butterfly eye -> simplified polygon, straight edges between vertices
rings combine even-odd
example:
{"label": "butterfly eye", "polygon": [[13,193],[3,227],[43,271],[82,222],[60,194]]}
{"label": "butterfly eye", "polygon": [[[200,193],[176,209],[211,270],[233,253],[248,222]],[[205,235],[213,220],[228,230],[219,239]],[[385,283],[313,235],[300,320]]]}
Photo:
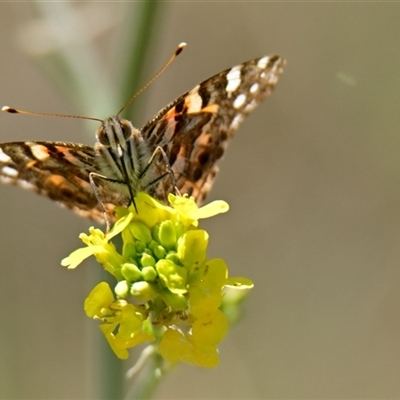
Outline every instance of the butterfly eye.
{"label": "butterfly eye", "polygon": [[128,140],[132,135],[132,126],[130,122],[126,120],[120,120],[120,126],[122,130],[123,135],[125,140]]}
{"label": "butterfly eye", "polygon": [[106,130],[104,126],[100,126],[97,131],[96,134],[96,136],[99,142],[103,145],[109,148],[110,144],[109,138],[106,132]]}

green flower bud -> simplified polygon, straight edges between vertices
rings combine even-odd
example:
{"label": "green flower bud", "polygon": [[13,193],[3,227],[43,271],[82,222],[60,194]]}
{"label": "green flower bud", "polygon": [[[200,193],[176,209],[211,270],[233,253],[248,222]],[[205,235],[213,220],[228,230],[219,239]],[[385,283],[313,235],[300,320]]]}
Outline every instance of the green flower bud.
{"label": "green flower bud", "polygon": [[149,244],[152,240],[151,231],[146,225],[139,221],[134,221],[130,223],[129,227],[132,234],[137,240],[145,244]]}
{"label": "green flower bud", "polygon": [[146,249],[146,245],[145,244],[140,242],[136,242],[136,251],[138,255],[142,254]]}
{"label": "green flower bud", "polygon": [[142,275],[140,270],[135,264],[131,263],[124,263],[121,269],[121,272],[124,278],[130,282],[134,282],[142,279]]}
{"label": "green flower bud", "polygon": [[154,282],[156,279],[158,275],[154,267],[152,266],[147,266],[143,268],[141,272],[143,279],[148,282]]}
{"label": "green flower bud", "polygon": [[166,259],[173,262],[174,263],[178,265],[181,265],[181,263],[178,255],[176,251],[169,251],[165,258]]}
{"label": "green flower bud", "polygon": [[160,225],[158,222],[157,224],[153,226],[152,231],[152,236],[154,240],[158,243],[160,242],[159,237]]}
{"label": "green flower bud", "polygon": [[153,251],[154,251],[154,247],[155,248],[160,244],[155,240],[153,239],[148,245],[147,247]]}
{"label": "green flower bud", "polygon": [[146,247],[143,252],[143,254],[147,254],[148,255],[153,256],[153,251],[149,248]]}
{"label": "green flower bud", "polygon": [[130,290],[129,289],[129,283],[125,280],[121,280],[123,281],[118,282],[114,290],[115,293],[118,298],[123,299],[127,298],[129,295]]}
{"label": "green flower bud", "polygon": [[123,246],[123,249],[122,254],[125,259],[136,258],[137,254],[136,247],[134,243],[132,242],[125,242]]}
{"label": "green flower bud", "polygon": [[133,298],[140,302],[147,302],[155,298],[159,295],[157,288],[157,285],[143,281],[139,281],[141,282],[136,282],[131,285],[130,292]]}
{"label": "green flower bud", "polygon": [[160,244],[167,249],[171,250],[176,248],[176,241],[177,239],[175,230],[172,221],[168,220],[164,221],[162,221],[159,225],[158,237],[159,239]]}
{"label": "green flower bud", "polygon": [[174,224],[174,228],[176,233],[176,237],[178,238],[182,236],[187,230],[187,229],[183,223],[179,221],[175,221]]}
{"label": "green flower bud", "polygon": [[161,259],[165,258],[166,254],[166,251],[164,247],[160,245],[157,245],[153,250],[153,252],[155,256],[157,259]]}
{"label": "green flower bud", "polygon": [[156,263],[154,257],[146,253],[143,253],[143,254],[140,261],[142,266],[143,267],[150,266],[154,267]]}

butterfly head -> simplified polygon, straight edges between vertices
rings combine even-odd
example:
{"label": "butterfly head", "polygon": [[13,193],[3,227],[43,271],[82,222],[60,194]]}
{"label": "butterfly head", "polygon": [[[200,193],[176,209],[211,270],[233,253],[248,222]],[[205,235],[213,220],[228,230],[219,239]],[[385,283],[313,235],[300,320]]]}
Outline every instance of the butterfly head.
{"label": "butterfly head", "polygon": [[121,120],[116,117],[110,117],[103,121],[101,125],[96,132],[96,136],[98,143],[107,148],[115,149],[119,153],[127,150],[127,143],[132,136],[134,131],[132,124],[128,121],[123,119]]}

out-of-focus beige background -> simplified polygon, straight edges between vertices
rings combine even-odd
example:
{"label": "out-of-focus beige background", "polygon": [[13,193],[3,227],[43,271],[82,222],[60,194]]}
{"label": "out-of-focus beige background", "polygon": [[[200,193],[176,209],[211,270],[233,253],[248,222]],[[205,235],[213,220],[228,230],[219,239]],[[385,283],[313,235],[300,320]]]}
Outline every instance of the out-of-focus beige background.
{"label": "out-of-focus beige background", "polygon": [[[150,78],[181,40],[190,44],[180,58],[148,89],[143,114],[133,125],[140,126],[170,100],[216,72],[255,57],[274,52],[284,55],[289,62],[274,94],[244,122],[227,153],[210,199],[226,199],[232,211],[206,224],[211,236],[210,257],[222,256],[227,260],[233,275],[247,275],[257,284],[248,302],[242,323],[233,329],[220,347],[221,365],[213,371],[182,365],[167,378],[156,395],[157,399],[380,398],[400,398],[400,5],[392,3],[233,3],[165,2],[156,42],[150,52],[151,64],[146,78]],[[47,200],[13,187],[0,186],[0,298],[1,310],[0,345],[0,398],[81,399],[96,397],[96,381],[86,355],[93,350],[93,335],[102,335],[83,313],[82,304],[89,290],[87,264],[72,273],[59,266],[60,259],[79,246],[78,234],[91,225]],[[33,110],[52,112],[75,112],[54,88],[19,44],[20,32],[35,14],[30,3],[1,3],[0,8],[0,103]],[[0,140],[57,140],[93,143],[94,139],[79,121],[0,114]],[[76,4],[117,22],[130,4],[116,2]],[[102,49],[106,66],[118,62],[109,58],[113,30],[95,40]],[[112,72],[105,68],[104,76],[112,80]],[[126,365],[134,364],[135,355]]]}

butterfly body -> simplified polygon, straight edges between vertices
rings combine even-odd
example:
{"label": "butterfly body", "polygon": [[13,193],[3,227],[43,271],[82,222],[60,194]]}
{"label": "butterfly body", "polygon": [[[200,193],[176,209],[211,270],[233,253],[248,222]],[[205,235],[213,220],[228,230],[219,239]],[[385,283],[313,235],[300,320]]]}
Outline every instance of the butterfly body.
{"label": "butterfly body", "polygon": [[94,147],[72,143],[36,141],[0,143],[0,182],[17,185],[36,192],[58,202],[81,215],[95,220],[104,221],[104,209],[112,221],[114,206],[130,204],[136,192],[143,190],[166,203],[168,194],[176,188],[182,194],[186,193],[195,197],[199,204],[203,201],[212,185],[218,170],[217,163],[224,153],[227,145],[243,119],[271,93],[283,71],[284,59],[276,54],[249,61],[224,71],[204,81],[166,106],[140,130],[133,127],[129,121],[113,117],[104,120],[96,134],[97,141]]}
{"label": "butterfly body", "polygon": [[100,173],[96,175],[92,171],[92,176],[96,176],[101,179],[112,188],[119,191],[124,195],[132,200],[136,192],[141,191],[147,191],[152,181],[156,179],[154,168],[156,164],[150,162],[153,153],[145,141],[139,130],[134,128],[130,122],[126,120],[121,120],[114,117],[110,117],[103,122],[96,134],[97,141],[94,148],[96,155],[95,159]]}

